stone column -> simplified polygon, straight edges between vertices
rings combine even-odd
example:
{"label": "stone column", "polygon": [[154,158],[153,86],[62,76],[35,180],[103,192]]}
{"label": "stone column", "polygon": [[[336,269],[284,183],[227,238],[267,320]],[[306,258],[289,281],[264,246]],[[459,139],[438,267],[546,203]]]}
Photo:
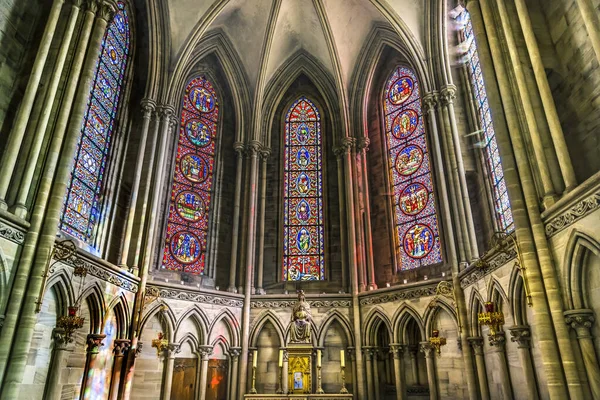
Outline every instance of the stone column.
{"label": "stone column", "polygon": [[430,400],[438,400],[438,394],[436,374],[434,356],[435,358],[435,350],[431,344],[427,341],[425,341],[420,343],[420,351],[424,353],[426,360],[427,373],[430,396]]}
{"label": "stone column", "polygon": [[[550,87],[549,85],[541,55],[525,1],[526,0],[515,0],[517,14],[519,18],[527,49],[533,69],[547,121],[565,186],[567,192],[575,188],[577,183],[571,160]],[[599,22],[596,16],[594,29],[598,33],[598,26]],[[584,2],[588,0],[579,0]]]}
{"label": "stone column", "polygon": [[267,179],[267,166],[268,160],[271,150],[268,148],[263,147],[260,151],[261,165],[261,182],[260,205],[260,209],[259,213],[260,217],[258,231],[258,259],[256,265],[258,267],[257,276],[256,294],[265,294],[263,287],[263,276],[264,246],[265,224],[266,197]]}
{"label": "stone column", "polygon": [[531,337],[530,328],[527,326],[514,326],[509,329],[512,342],[516,342],[518,346],[519,357],[523,371],[527,392],[527,398],[532,399],[538,399],[539,397],[536,382],[536,378],[530,351],[530,345]]}
{"label": "stone column", "polygon": [[[26,287],[30,281],[41,280],[42,270],[32,280],[30,273],[38,246],[38,240],[55,174],[71,109],[78,86],[79,79],[86,55],[95,15],[97,10],[96,3],[89,3],[83,17],[83,21],[79,35],[79,40],[74,51],[71,69],[63,94],[63,99],[47,154],[45,165],[37,191],[34,208],[30,221],[30,227],[23,248],[12,286],[11,293],[5,312],[5,319],[0,337],[0,380],[1,382],[7,365],[7,360],[24,297]],[[30,305],[34,307],[39,295],[39,286],[30,293],[34,296]],[[24,361],[19,367],[22,375],[25,367]],[[22,341],[20,345],[29,346],[29,341]],[[20,377],[16,377],[14,382],[21,382]],[[37,318],[34,311],[32,311],[32,318]],[[28,350],[21,353],[26,357]],[[50,249],[46,254],[50,254]],[[37,288],[37,292],[33,293]],[[17,365],[13,362],[13,366]]]}
{"label": "stone column", "polygon": [[344,184],[343,155],[344,153],[337,147],[334,151],[336,156],[338,185],[339,206],[340,220],[340,239],[341,241],[340,245],[341,255],[341,285],[344,292],[348,291],[347,274],[347,270],[349,267],[347,260],[347,247],[346,214]]}
{"label": "stone column", "polygon": [[238,250],[239,232],[240,208],[242,185],[242,174],[244,145],[240,142],[234,142],[234,149],[236,153],[236,171],[235,184],[234,205],[231,249],[230,276],[228,290],[230,292],[237,292],[236,285],[236,275]]}
{"label": "stone column", "polygon": [[47,58],[54,35],[64,0],[54,0],[46,24],[37,53],[22,100],[14,120],[13,127],[7,141],[4,153],[0,163],[0,208],[6,209],[7,205],[5,199],[18,157],[29,119],[36,97],[36,95]]}
{"label": "stone column", "polygon": [[146,98],[142,100],[141,105],[143,114],[142,121],[142,126],[140,136],[140,141],[138,144],[138,152],[135,167],[134,175],[131,190],[130,204],[125,225],[125,232],[123,240],[122,249],[119,266],[124,268],[127,264],[136,214],[136,208],[143,169],[146,146],[151,117],[155,109],[156,105],[154,101]]}
{"label": "stone column", "polygon": [[384,367],[385,374],[385,378],[384,383],[389,384],[393,383],[393,377],[390,358],[392,353],[390,347],[384,347],[386,348],[382,348],[382,356]]}
{"label": "stone column", "polygon": [[63,328],[54,328],[52,333],[53,339],[53,346],[50,365],[46,382],[44,399],[49,400],[61,400],[62,381],[61,383],[62,372],[66,365],[67,347],[69,340],[65,335]]}
{"label": "stone column", "polygon": [[[246,265],[245,272],[244,305],[242,311],[242,338],[248,338],[250,334],[250,311],[252,280],[254,262],[255,240],[256,205],[257,205],[258,157],[258,153],[261,146],[259,141],[251,141],[249,145],[250,159],[249,205],[248,212],[248,230],[246,250],[247,252],[245,261]],[[243,395],[246,389],[248,373],[248,340],[244,340],[242,343],[241,363],[240,368],[240,386],[242,391],[239,394],[240,399],[243,400]]]}
{"label": "stone column", "polygon": [[94,371],[95,363],[99,353],[100,347],[104,345],[103,341],[106,336],[105,334],[88,334],[87,338],[86,357],[85,365],[83,374],[83,378],[80,395],[81,399],[93,400],[91,390],[93,383]]}
{"label": "stone column", "polygon": [[375,393],[373,377],[373,365],[372,361],[373,359],[374,353],[373,349],[369,346],[363,346],[362,348],[365,358],[365,364],[367,383],[367,390],[368,400],[378,400],[375,396],[374,398]]}
{"label": "stone column", "polygon": [[598,17],[598,12],[595,8],[591,0],[577,0],[578,5],[585,25],[597,58],[600,63],[600,21]]}
{"label": "stone column", "polygon": [[404,346],[400,344],[390,344],[390,350],[393,354],[396,395],[397,400],[406,400],[407,396],[406,384],[402,362],[402,357]]}
{"label": "stone column", "polygon": [[[48,124],[65,63],[68,54],[69,48],[79,13],[82,0],[74,0],[72,4],[68,19],[66,23],[64,32],[50,80],[47,84],[48,88],[45,95],[41,112],[33,137],[24,171],[20,181],[15,204],[12,209],[13,214],[25,219],[27,215],[26,203],[30,188],[32,184],[37,163],[44,140],[45,135]],[[55,1],[54,3],[62,3],[62,1]]]}
{"label": "stone column", "polygon": [[164,358],[164,363],[163,380],[162,389],[161,400],[170,400],[171,396],[172,383],[173,379],[173,375],[174,363],[176,354],[180,352],[180,345],[177,343],[169,343],[167,347],[163,352]]}
{"label": "stone column", "polygon": [[198,400],[204,400],[206,396],[206,392],[208,367],[209,356],[211,355],[213,350],[213,346],[207,345],[209,346],[200,346],[198,353],[201,364],[199,365],[197,382],[198,381],[197,391],[198,395]]}
{"label": "stone column", "polygon": [[379,356],[380,350],[375,346],[372,350],[372,362],[373,374],[373,378],[375,393],[375,398],[380,399],[381,384],[379,366]]}
{"label": "stone column", "polygon": [[600,371],[593,339],[591,332],[591,328],[595,320],[593,310],[589,309],[580,309],[576,310],[570,310],[564,312],[566,324],[575,330],[580,347],[592,395],[594,399],[600,399]]}
{"label": "stone column", "polygon": [[[347,350],[348,359],[349,359],[351,364],[351,368],[350,372],[352,377],[352,392],[356,397],[357,389],[357,370],[356,366],[355,349],[354,347],[348,347]],[[349,369],[346,365],[346,371]],[[347,372],[346,374],[347,377]]]}
{"label": "stone column", "polygon": [[513,400],[513,395],[512,390],[505,349],[505,342],[506,340],[504,332],[499,332],[494,336],[488,335],[491,348],[491,352],[496,353],[499,367],[500,384],[502,389],[502,398],[505,400]]}
{"label": "stone column", "polygon": [[232,347],[229,352],[231,359],[231,365],[230,384],[230,388],[229,399],[236,399],[238,386],[238,371],[239,365],[238,367],[239,356],[241,352],[241,348],[237,347]]}
{"label": "stone column", "polygon": [[408,349],[410,358],[411,366],[411,371],[413,383],[416,385],[420,385],[419,375],[418,362],[418,358],[419,346],[417,345],[408,345]]}
{"label": "stone column", "polygon": [[486,368],[484,355],[483,350],[483,346],[484,342],[482,337],[469,337],[468,340],[474,351],[477,376],[478,376],[479,389],[481,400],[489,400],[490,398],[489,386],[488,385]]}
{"label": "stone column", "polygon": [[124,357],[129,349],[131,344],[131,340],[127,339],[117,339],[114,341],[113,356],[113,362],[109,392],[108,399],[111,400],[117,400],[121,378]]}
{"label": "stone column", "polygon": [[362,177],[361,175],[363,190],[364,212],[365,244],[364,249],[366,257],[368,284],[370,290],[377,289],[373,257],[372,234],[371,226],[369,189],[367,171],[367,159],[366,154],[369,149],[370,139],[365,136],[358,137],[357,148],[361,163],[363,166]]}
{"label": "stone column", "polygon": [[287,394],[289,391],[288,372],[289,374],[289,355],[287,349],[283,348],[283,352],[282,373],[282,380],[281,385],[283,393],[283,394]]}

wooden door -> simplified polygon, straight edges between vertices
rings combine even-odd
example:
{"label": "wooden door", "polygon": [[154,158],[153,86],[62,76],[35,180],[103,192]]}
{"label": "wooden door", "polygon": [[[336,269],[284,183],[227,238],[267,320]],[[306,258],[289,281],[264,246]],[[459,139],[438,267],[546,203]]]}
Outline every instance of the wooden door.
{"label": "wooden door", "polygon": [[228,383],[228,360],[211,359],[208,363],[207,385],[206,396],[206,400],[226,400]]}
{"label": "wooden door", "polygon": [[171,393],[171,399],[182,400],[195,400],[197,368],[197,358],[177,358],[174,363],[173,378]]}

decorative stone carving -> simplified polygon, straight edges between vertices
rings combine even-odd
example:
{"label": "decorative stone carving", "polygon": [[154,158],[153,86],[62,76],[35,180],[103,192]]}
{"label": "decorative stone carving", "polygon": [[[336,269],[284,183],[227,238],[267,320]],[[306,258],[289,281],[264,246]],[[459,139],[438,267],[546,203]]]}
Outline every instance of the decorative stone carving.
{"label": "decorative stone carving", "polygon": [[257,157],[262,148],[262,146],[260,142],[255,140],[251,140],[246,147],[246,151],[247,151],[249,156],[252,157]]}
{"label": "decorative stone carving", "polygon": [[303,290],[298,290],[298,299],[292,310],[290,330],[290,343],[311,343],[311,332],[312,316],[310,310],[310,306],[305,299],[305,295]]}
{"label": "decorative stone carving", "polygon": [[90,354],[98,354],[99,352],[99,348],[105,344],[102,342],[106,336],[105,334],[88,334],[86,342],[87,346],[86,348],[86,352]]}
{"label": "decorative stone carving", "polygon": [[190,292],[182,290],[178,290],[169,288],[163,288],[149,285],[149,287],[156,288],[158,291],[158,297],[166,299],[186,300],[187,301],[232,307],[241,308],[243,305],[243,301],[241,300],[224,297],[212,294],[211,295],[194,292]]}
{"label": "decorative stone carving", "polygon": [[496,347],[497,351],[503,352],[505,349],[505,344],[506,340],[505,333],[503,332],[497,332],[493,335],[488,335],[488,341],[489,339],[490,346]]}
{"label": "decorative stone carving", "polygon": [[239,347],[231,347],[229,350],[229,354],[232,358],[233,359],[237,359],[241,354],[241,348]]}
{"label": "decorative stone carving", "polygon": [[356,146],[358,150],[363,150],[368,151],[369,149],[370,140],[369,137],[365,136],[361,136],[357,139]]}
{"label": "decorative stone carving", "polygon": [[176,353],[177,354],[181,351],[180,344],[178,343],[169,343],[166,347],[164,351],[165,351],[165,355],[169,358],[174,358]]}
{"label": "decorative stone carving", "polygon": [[131,345],[131,340],[127,339],[116,339],[114,342],[113,353],[115,357],[123,357],[129,349]]}
{"label": "decorative stone carving", "polygon": [[547,221],[545,227],[545,232],[547,237],[551,237],[580,219],[592,212],[600,208],[600,192],[597,192],[576,203],[563,213]]}
{"label": "decorative stone carving", "polygon": [[[288,308],[293,307],[296,302],[289,300],[253,300],[251,303],[251,308],[266,308],[270,309],[277,308]],[[308,303],[311,307],[320,308],[335,308],[346,307],[346,308],[351,306],[351,300],[309,300]]]}
{"label": "decorative stone carving", "polygon": [[98,278],[121,288],[128,291],[135,293],[138,291],[138,283],[124,275],[119,274],[100,264],[96,264],[88,261],[76,254],[66,260],[62,260],[63,263],[72,267],[81,267],[87,269],[87,274]]}
{"label": "decorative stone carving", "polygon": [[400,359],[402,358],[402,354],[405,348],[405,346],[401,344],[396,343],[392,343],[391,345],[390,343],[390,350],[389,350],[393,355],[394,359]]}
{"label": "decorative stone carving", "polygon": [[54,343],[54,349],[61,350],[65,350],[70,340],[66,335],[64,329],[58,327],[53,329],[52,335]]}
{"label": "decorative stone carving", "polygon": [[154,100],[147,98],[145,98],[141,100],[141,108],[143,113],[143,117],[149,120],[156,107],[156,104]]}
{"label": "decorative stone carving", "polygon": [[267,162],[269,157],[270,157],[271,151],[271,149],[263,146],[260,150],[260,157],[263,162]]}
{"label": "decorative stone carving", "polygon": [[445,85],[447,86],[443,87],[440,93],[440,97],[443,105],[447,105],[453,103],[453,101],[456,97],[456,86],[452,85]]}
{"label": "decorative stone carving", "polygon": [[511,341],[517,343],[519,348],[530,348],[531,334],[529,326],[514,326],[509,328],[509,330],[511,337]]}
{"label": "decorative stone carving", "polygon": [[115,5],[113,1],[107,0],[98,0],[97,18],[103,19],[110,23],[116,11]]}
{"label": "decorative stone carving", "polygon": [[469,271],[465,273],[461,278],[460,276],[461,286],[463,289],[475,283],[502,266],[517,258],[517,251],[512,247],[507,253],[501,252],[491,257],[491,259],[486,261],[487,267],[481,268],[469,267]]}
{"label": "decorative stone carving", "polygon": [[159,113],[162,118],[167,118],[170,120],[173,116],[175,114],[175,110],[173,106],[166,104],[168,105],[161,105],[158,110]]}
{"label": "decorative stone carving", "polygon": [[473,349],[475,355],[482,355],[483,353],[483,347],[484,343],[483,341],[483,337],[477,336],[479,337],[468,337],[467,340]]}
{"label": "decorative stone carving", "polygon": [[420,287],[412,289],[400,289],[394,292],[375,295],[362,297],[359,304],[364,305],[379,304],[384,303],[418,298],[432,296],[436,294],[436,285],[431,285],[433,286]]}
{"label": "decorative stone carving", "polygon": [[566,324],[568,325],[576,331],[578,339],[591,337],[591,333],[590,330],[595,320],[593,310],[589,309],[580,309],[574,310],[565,311],[564,314]]}
{"label": "decorative stone carving", "polygon": [[213,351],[213,346],[207,345],[201,345],[203,346],[199,346],[198,353],[200,357],[203,361],[208,360]]}
{"label": "decorative stone carving", "polygon": [[419,350],[425,355],[425,359],[426,358],[432,357],[435,352],[435,350],[431,343],[427,342],[421,342],[419,348]]}
{"label": "decorative stone carving", "polygon": [[429,113],[435,111],[435,109],[438,103],[438,93],[436,92],[431,92],[426,94],[425,94],[422,99],[424,108],[426,113]]}
{"label": "decorative stone carving", "polygon": [[15,228],[0,222],[0,237],[2,237],[17,244],[23,244],[25,237],[25,233]]}

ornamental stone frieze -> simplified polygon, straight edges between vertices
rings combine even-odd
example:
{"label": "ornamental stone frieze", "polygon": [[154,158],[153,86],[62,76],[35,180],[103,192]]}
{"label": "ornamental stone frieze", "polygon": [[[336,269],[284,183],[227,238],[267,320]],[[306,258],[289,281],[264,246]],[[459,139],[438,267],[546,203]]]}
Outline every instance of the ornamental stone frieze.
{"label": "ornamental stone frieze", "polygon": [[220,296],[216,294],[209,294],[201,293],[174,288],[169,288],[152,285],[148,285],[148,288],[157,291],[157,297],[164,299],[169,299],[180,300],[224,306],[230,307],[241,308],[243,305],[243,300],[224,296]]}
{"label": "ornamental stone frieze", "polygon": [[368,305],[385,303],[403,300],[415,299],[423,297],[434,296],[436,293],[436,286],[439,281],[432,281],[432,284],[425,286],[421,286],[413,288],[404,288],[400,287],[393,291],[387,291],[383,293],[366,295],[360,299],[360,305]]}
{"label": "ornamental stone frieze", "polygon": [[507,253],[501,252],[491,256],[489,260],[486,260],[486,268],[479,268],[471,266],[461,272],[459,278],[463,289],[475,283],[504,265],[517,258],[517,251],[512,247]]}
{"label": "ornamental stone frieze", "polygon": [[600,208],[600,190],[573,204],[567,209],[561,213],[548,219],[545,224],[545,232],[547,237],[551,237],[555,235],[566,228],[587,215]]}
{"label": "ornamental stone frieze", "polygon": [[[259,309],[268,308],[290,308],[297,304],[295,300],[280,299],[268,300],[251,300],[251,308]],[[346,300],[336,299],[334,300],[307,300],[308,304],[312,307],[319,308],[339,308],[341,307],[346,308],[351,306],[351,300]]]}
{"label": "ornamental stone frieze", "polygon": [[0,221],[0,237],[2,237],[17,244],[23,244],[25,237],[25,233],[22,231],[12,226],[6,224]]}

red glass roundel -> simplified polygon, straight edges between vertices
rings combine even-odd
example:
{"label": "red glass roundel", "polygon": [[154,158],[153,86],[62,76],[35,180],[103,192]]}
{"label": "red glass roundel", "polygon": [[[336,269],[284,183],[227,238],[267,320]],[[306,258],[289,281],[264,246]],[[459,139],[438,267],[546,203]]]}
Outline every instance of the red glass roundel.
{"label": "red glass roundel", "polygon": [[190,264],[195,262],[198,258],[200,254],[201,248],[200,242],[197,236],[190,232],[183,231],[175,234],[171,239],[171,254],[180,262],[184,264]]}
{"label": "red glass roundel", "polygon": [[409,145],[400,150],[396,158],[395,166],[398,173],[403,176],[407,176],[411,175],[416,172],[421,165],[424,157],[423,152],[419,146],[413,145]]}
{"label": "red glass roundel", "polygon": [[430,253],[434,246],[434,235],[432,231],[428,226],[421,224],[416,224],[409,228],[404,237],[403,244],[404,249],[408,256],[417,259],[423,258]]}
{"label": "red glass roundel", "polygon": [[405,139],[414,133],[417,128],[418,122],[418,115],[415,111],[411,109],[407,109],[396,116],[393,122],[392,127],[392,133],[396,138],[401,139]]}
{"label": "red glass roundel", "polygon": [[391,103],[395,105],[399,105],[405,102],[409,98],[413,91],[414,86],[414,82],[409,76],[403,76],[394,82],[389,90],[388,97]]}
{"label": "red glass roundel", "polygon": [[426,207],[429,195],[427,189],[423,184],[419,183],[415,183],[407,186],[401,193],[399,202],[402,210],[406,215],[415,215],[419,213]]}

